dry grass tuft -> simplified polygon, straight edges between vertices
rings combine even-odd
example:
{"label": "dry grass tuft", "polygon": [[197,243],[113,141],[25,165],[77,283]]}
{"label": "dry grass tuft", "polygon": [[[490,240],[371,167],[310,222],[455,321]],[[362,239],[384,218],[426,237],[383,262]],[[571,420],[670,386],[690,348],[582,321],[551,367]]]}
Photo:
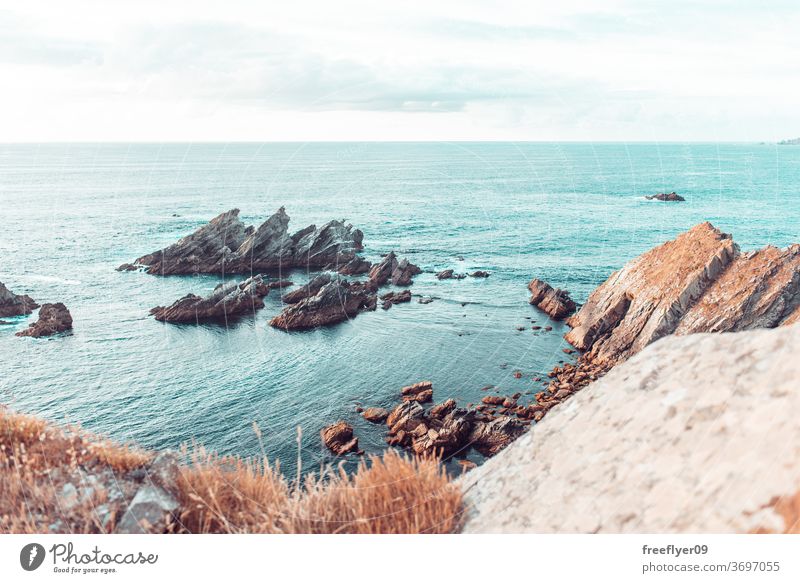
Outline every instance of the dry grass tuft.
{"label": "dry grass tuft", "polygon": [[[176,489],[181,506],[168,528],[170,532],[199,533],[450,533],[458,529],[462,512],[462,495],[436,460],[408,459],[393,451],[362,461],[356,472],[348,475],[341,467],[290,482],[277,467],[262,460],[220,456],[197,446],[183,454],[188,463],[179,467]],[[139,486],[142,477],[134,478],[132,470],[147,468],[154,455],[95,436],[75,427],[60,429],[34,417],[11,413],[0,407],[0,532],[28,533],[47,532],[86,533],[113,532],[115,522]],[[113,487],[122,493],[124,499],[109,503],[106,487]],[[97,513],[100,506],[112,509],[108,512]]]}

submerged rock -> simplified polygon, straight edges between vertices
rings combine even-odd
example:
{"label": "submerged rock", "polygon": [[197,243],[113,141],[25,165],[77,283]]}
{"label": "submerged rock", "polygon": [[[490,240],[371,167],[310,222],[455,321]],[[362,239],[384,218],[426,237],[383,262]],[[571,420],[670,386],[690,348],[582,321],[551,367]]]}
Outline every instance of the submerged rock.
{"label": "submerged rock", "polygon": [[358,438],[354,436],[353,427],[349,424],[340,420],[332,425],[328,426],[321,430],[321,438],[325,446],[336,455],[344,455],[348,453],[363,453],[358,446]]}
{"label": "submerged rock", "polygon": [[376,296],[365,284],[348,282],[340,279],[335,279],[321,287],[317,293],[285,308],[281,313],[270,321],[271,326],[287,330],[294,330],[307,329],[334,324],[356,316],[361,310],[373,310],[376,306]]}
{"label": "submerged rock", "polygon": [[302,267],[321,267],[333,263],[337,264],[350,262],[363,247],[363,233],[342,221],[331,221],[319,228],[312,225],[291,235],[288,231],[289,217],[282,207],[257,228],[246,227],[239,218],[239,209],[233,209],[221,214],[193,233],[166,248],[138,258],[133,264],[123,264],[118,270],[146,269],[147,273],[162,275],[204,273],[227,274]]}
{"label": "submerged rock", "polygon": [[685,201],[685,198],[681,196],[676,194],[674,191],[670,193],[660,193],[653,195],[647,195],[644,197],[648,200],[655,200],[669,202],[680,202]]}
{"label": "submerged rock", "polygon": [[72,329],[73,320],[69,311],[63,303],[48,304],[41,305],[39,312],[37,321],[24,330],[16,333],[16,336],[25,337],[40,337],[49,336]]}
{"label": "submerged rock", "polygon": [[261,276],[255,276],[240,282],[231,282],[217,285],[211,294],[205,297],[189,294],[167,307],[158,306],[149,312],[159,321],[176,322],[194,322],[211,319],[219,319],[249,313],[253,313],[264,306],[263,298],[268,294],[269,288],[262,280]]}
{"label": "submerged rock", "polygon": [[0,281],[0,317],[6,317],[31,314],[33,310],[40,306],[28,295],[17,295],[12,292]]}
{"label": "submerged rock", "polygon": [[538,279],[534,279],[529,283],[528,288],[532,294],[530,298],[529,303],[539,308],[556,320],[560,320],[574,313],[576,308],[575,302],[570,298],[569,293],[565,290],[555,289],[547,283]]}
{"label": "submerged rock", "polygon": [[279,281],[274,281],[266,283],[266,286],[270,289],[283,289],[283,288],[292,286],[295,284],[291,281],[287,280],[277,280]]}

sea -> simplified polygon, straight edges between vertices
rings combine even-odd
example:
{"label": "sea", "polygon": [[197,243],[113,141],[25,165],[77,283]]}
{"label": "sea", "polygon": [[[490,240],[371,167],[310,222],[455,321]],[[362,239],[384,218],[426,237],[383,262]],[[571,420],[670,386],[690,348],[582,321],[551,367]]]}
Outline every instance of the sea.
{"label": "sea", "polygon": [[[614,271],[639,254],[704,220],[731,234],[743,250],[800,242],[800,147],[750,143],[457,143],[196,143],[0,144],[0,280],[16,293],[27,293],[40,303],[65,302],[74,317],[73,332],[46,340],[14,337],[36,317],[7,318],[0,328],[0,405],[148,448],[206,447],[222,454],[267,457],[291,475],[342,462],[351,469],[359,456],[334,459],[321,444],[319,429],[340,419],[351,423],[367,455],[385,450],[385,427],[363,421],[357,407],[396,407],[402,386],[424,380],[433,381],[435,402],[454,397],[462,407],[490,394],[536,393],[553,366],[573,358],[563,352],[565,327],[528,304],[527,282],[536,277],[569,291],[579,304]],[[151,307],[170,304],[187,293],[205,294],[221,281],[217,276],[158,276],[114,270],[117,266],[170,244],[227,209],[238,208],[245,223],[259,225],[283,205],[291,218],[290,230],[343,218],[364,231],[365,257],[373,262],[391,250],[424,269],[412,284],[413,302],[367,313],[326,329],[287,333],[267,325],[282,308],[279,291],[271,291],[262,311],[226,324],[175,325],[158,322],[147,314]],[[438,281],[436,271],[490,271],[490,277]],[[686,203],[647,201],[644,196],[675,190]],[[300,285],[315,274],[300,270],[283,275]],[[479,464],[482,456],[469,451],[466,457]]]}

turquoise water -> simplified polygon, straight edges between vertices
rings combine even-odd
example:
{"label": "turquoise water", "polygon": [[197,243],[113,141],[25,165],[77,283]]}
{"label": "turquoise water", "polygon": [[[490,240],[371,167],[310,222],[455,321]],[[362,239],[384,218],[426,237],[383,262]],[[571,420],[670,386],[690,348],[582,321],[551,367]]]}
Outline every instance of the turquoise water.
{"label": "turquoise water", "polygon": [[[526,283],[535,276],[570,290],[578,302],[625,261],[705,219],[733,235],[743,248],[800,242],[800,148],[745,144],[664,144],[356,143],[340,144],[0,145],[0,282],[41,302],[64,301],[72,312],[76,327],[70,336],[47,340],[17,338],[12,334],[29,323],[26,317],[0,328],[0,402],[59,421],[79,422],[95,431],[152,447],[175,447],[192,439],[225,453],[257,454],[261,450],[251,424],[261,426],[267,453],[291,472],[298,454],[297,427],[303,430],[301,453],[306,470],[330,459],[319,443],[318,429],[339,418],[352,421],[366,451],[380,451],[384,431],[359,419],[355,406],[394,406],[401,386],[424,379],[433,380],[437,402],[453,396],[462,404],[479,401],[484,385],[495,384],[508,393],[541,387],[530,379],[564,359],[563,327],[528,305]],[[275,291],[258,314],[229,325],[176,326],[156,322],[146,314],[151,307],[169,303],[189,292],[206,293],[219,281],[211,276],[161,278],[140,273],[118,273],[114,267],[177,240],[225,209],[240,207],[244,221],[257,224],[284,204],[295,228],[344,217],[364,231],[367,259],[394,249],[425,269],[412,286],[414,293],[438,298],[431,304],[412,303],[367,313],[334,328],[288,334],[266,326],[281,307]],[[491,271],[487,280],[436,281],[433,273],[444,268]],[[682,205],[644,201],[643,195],[674,190],[688,198]],[[526,317],[554,326],[553,333],[533,332]],[[302,283],[309,274],[292,273],[292,280]]]}

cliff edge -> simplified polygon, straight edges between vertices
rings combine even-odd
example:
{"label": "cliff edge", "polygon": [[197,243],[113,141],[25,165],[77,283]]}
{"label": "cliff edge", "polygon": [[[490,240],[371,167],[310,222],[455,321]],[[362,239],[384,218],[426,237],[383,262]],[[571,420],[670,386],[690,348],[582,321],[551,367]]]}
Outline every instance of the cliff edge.
{"label": "cliff edge", "polygon": [[461,479],[468,511],[464,532],[539,532],[656,532],[800,532],[800,391],[796,390],[800,372],[800,326],[785,326],[776,329],[717,334],[670,336],[652,344],[567,401],[553,408],[546,418],[502,452]]}

